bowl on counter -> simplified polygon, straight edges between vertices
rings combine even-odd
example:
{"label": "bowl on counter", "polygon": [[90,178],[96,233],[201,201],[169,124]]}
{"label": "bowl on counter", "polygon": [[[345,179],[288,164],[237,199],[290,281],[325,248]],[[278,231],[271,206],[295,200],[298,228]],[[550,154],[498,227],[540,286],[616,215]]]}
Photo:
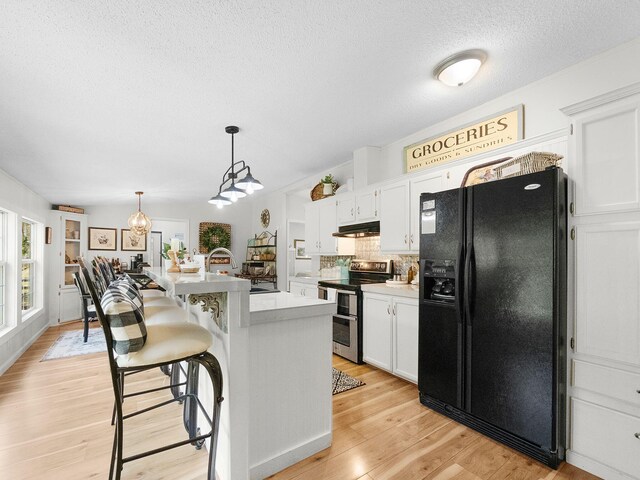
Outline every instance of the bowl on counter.
{"label": "bowl on counter", "polygon": [[184,263],[179,265],[179,266],[182,273],[198,273],[200,269],[200,264],[195,262],[188,262]]}

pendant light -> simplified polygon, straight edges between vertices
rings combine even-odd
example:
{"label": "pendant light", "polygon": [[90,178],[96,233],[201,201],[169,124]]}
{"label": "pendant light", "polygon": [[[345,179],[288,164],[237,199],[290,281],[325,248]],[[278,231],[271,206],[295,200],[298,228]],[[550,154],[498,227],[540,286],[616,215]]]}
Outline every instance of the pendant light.
{"label": "pendant light", "polygon": [[145,235],[151,231],[152,223],[150,218],[145,214],[141,210],[141,195],[143,195],[143,192],[139,191],[134,193],[138,196],[138,210],[131,215],[128,220],[128,224],[132,233],[139,236]]}
{"label": "pendant light", "polygon": [[[264,189],[263,185],[251,175],[250,167],[243,161],[236,162],[234,158],[234,135],[239,132],[238,126],[226,126],[225,132],[231,135],[231,165],[227,170],[223,176],[223,180],[219,187],[218,194],[211,198],[208,202],[215,205],[219,208],[236,202],[237,200],[253,193],[257,190]],[[236,181],[240,173],[244,172],[246,169],[247,173],[243,179]],[[230,182],[230,186],[224,187]]]}
{"label": "pendant light", "polygon": [[457,53],[445,59],[434,68],[433,74],[436,79],[449,86],[461,86],[471,80],[477,73],[480,67],[485,60],[487,56],[484,51],[478,49],[474,49]]}

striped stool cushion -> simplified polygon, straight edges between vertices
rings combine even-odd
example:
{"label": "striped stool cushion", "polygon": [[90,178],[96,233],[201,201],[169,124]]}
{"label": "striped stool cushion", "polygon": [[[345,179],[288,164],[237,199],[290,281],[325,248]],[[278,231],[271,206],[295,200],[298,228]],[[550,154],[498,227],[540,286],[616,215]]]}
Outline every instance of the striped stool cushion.
{"label": "striped stool cushion", "polygon": [[144,321],[144,316],[142,305],[136,306],[129,296],[116,286],[109,286],[103,295],[101,301],[101,306],[104,312],[113,340],[113,348],[117,354],[122,355],[138,351],[144,346],[147,336],[147,332]]}

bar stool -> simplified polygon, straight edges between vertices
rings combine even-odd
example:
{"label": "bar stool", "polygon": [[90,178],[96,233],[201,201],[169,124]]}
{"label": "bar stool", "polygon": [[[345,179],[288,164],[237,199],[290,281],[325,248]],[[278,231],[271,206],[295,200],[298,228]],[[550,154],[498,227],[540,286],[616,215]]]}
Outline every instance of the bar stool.
{"label": "bar stool", "polygon": [[83,339],[85,344],[88,340],[89,322],[93,319],[97,319],[95,311],[95,307],[92,302],[91,297],[78,272],[73,272],[72,274],[74,282],[79,291],[81,298],[83,314]]}
{"label": "bar stool", "polygon": [[[119,480],[125,463],[191,443],[199,448],[207,438],[211,439],[207,480],[215,480],[215,464],[223,381],[222,371],[217,360],[208,350],[212,342],[212,335],[204,327],[186,322],[177,322],[145,326],[144,321],[138,322],[138,314],[133,303],[129,304],[125,296],[120,297],[115,289],[104,294],[101,301],[90,277],[84,261],[80,259],[80,271],[96,308],[97,317],[104,331],[115,402],[116,420],[109,477]],[[184,424],[190,438],[128,457],[123,454],[123,434],[124,420],[169,404],[176,401],[182,401]],[[173,385],[127,394],[123,394],[121,378],[128,373],[135,373],[172,364],[186,360],[188,367],[186,392],[180,396],[125,415],[122,408],[122,402],[126,398],[173,387]],[[197,396],[197,376],[198,366],[202,366],[211,379],[213,391],[212,417],[204,408]],[[198,408],[211,428],[210,432],[203,435],[198,433],[196,421]],[[126,353],[115,354],[114,348]],[[103,308],[103,304],[107,306],[108,316]],[[140,332],[137,338],[132,332]],[[132,324],[131,319],[137,320]]]}

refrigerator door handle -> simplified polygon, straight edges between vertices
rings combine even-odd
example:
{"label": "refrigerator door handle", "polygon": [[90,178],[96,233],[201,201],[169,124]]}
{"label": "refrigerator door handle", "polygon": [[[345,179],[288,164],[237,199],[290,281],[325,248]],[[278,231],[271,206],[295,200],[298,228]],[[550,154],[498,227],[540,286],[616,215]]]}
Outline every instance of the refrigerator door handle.
{"label": "refrigerator door handle", "polygon": [[465,313],[467,321],[467,325],[472,325],[472,317],[473,309],[472,300],[474,289],[474,270],[475,254],[473,245],[471,245],[467,253],[465,268],[465,276],[466,280],[465,285]]}
{"label": "refrigerator door handle", "polygon": [[464,246],[462,242],[460,242],[458,248],[458,256],[457,263],[458,273],[456,276],[456,283],[455,287],[456,295],[456,306],[458,313],[458,322],[459,324],[463,323],[463,307],[462,302],[463,300],[461,280],[460,274],[462,269],[463,264],[465,261],[465,253]]}

